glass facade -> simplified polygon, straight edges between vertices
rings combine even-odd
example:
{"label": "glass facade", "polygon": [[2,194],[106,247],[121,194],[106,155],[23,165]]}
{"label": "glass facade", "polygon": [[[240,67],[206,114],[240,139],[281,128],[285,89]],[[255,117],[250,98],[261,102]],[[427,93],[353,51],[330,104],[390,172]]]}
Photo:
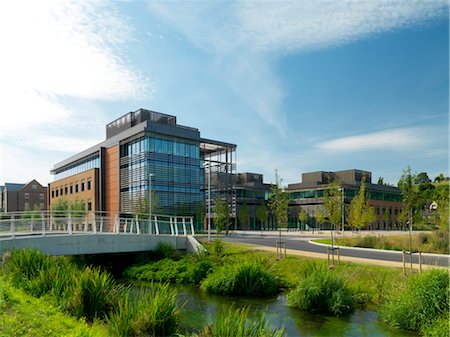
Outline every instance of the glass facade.
{"label": "glass facade", "polygon": [[94,156],[70,166],[59,171],[55,174],[54,179],[55,181],[64,178],[83,172],[93,168],[99,168],[100,166],[100,161],[99,156]]}
{"label": "glass facade", "polygon": [[203,167],[200,158],[200,148],[198,142],[178,138],[147,135],[120,146],[120,206],[121,212],[132,212],[143,199],[148,198],[150,183],[150,174],[152,174],[151,188],[157,198],[158,213],[180,215],[191,215],[195,214],[198,203],[202,202],[201,188],[203,181]]}
{"label": "glass facade", "polygon": [[[369,200],[376,200],[387,201],[402,202],[402,198],[401,194],[384,191],[366,191],[366,195]],[[302,190],[304,191],[290,192],[289,195],[289,199],[292,200],[304,199],[315,198],[322,198],[324,194],[324,190]],[[358,189],[346,188],[344,187],[345,200],[350,200],[358,195],[359,191]]]}

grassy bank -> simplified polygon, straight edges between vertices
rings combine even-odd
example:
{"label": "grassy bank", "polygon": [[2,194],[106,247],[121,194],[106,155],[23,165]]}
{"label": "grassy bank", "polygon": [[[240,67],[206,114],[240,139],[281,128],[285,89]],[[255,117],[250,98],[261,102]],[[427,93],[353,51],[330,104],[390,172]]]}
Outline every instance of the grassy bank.
{"label": "grassy bank", "polygon": [[[353,247],[358,247],[400,251],[405,250],[409,250],[409,235],[379,236],[372,235],[362,236],[356,234],[351,237],[336,238],[335,243],[337,245]],[[449,254],[449,233],[444,231],[435,231],[431,233],[419,233],[413,234],[411,242],[413,251],[421,251],[426,253]],[[326,244],[331,244],[331,239],[321,239],[313,241]]]}
{"label": "grassy bank", "polygon": [[84,320],[80,320],[63,312],[58,306],[54,298],[50,297],[37,298],[30,295],[26,292],[13,286],[4,276],[0,276],[0,336],[21,336],[25,337],[46,336],[95,337],[105,337],[109,336],[106,327],[97,321],[92,324],[87,324]]}

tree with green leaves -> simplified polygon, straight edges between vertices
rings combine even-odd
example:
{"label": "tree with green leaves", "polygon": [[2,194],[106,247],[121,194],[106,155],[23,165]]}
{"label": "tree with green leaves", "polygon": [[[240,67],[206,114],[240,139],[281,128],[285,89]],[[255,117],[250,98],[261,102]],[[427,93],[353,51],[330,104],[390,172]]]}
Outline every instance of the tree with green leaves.
{"label": "tree with green leaves", "polygon": [[409,247],[410,253],[412,248],[412,232],[413,220],[414,208],[417,197],[416,192],[414,188],[415,174],[412,174],[410,166],[408,166],[407,169],[404,169],[401,177],[398,183],[398,187],[400,188],[402,196],[404,207],[408,210],[409,232]]}
{"label": "tree with green leaves", "polygon": [[385,185],[384,180],[384,178],[383,177],[379,177],[377,183],[379,185]]}
{"label": "tree with green leaves", "polygon": [[362,221],[366,224],[371,226],[372,229],[373,227],[374,222],[375,224],[376,218],[375,211],[373,206],[368,206],[366,209],[365,213],[363,214],[364,220]]}
{"label": "tree with green leaves", "polygon": [[402,208],[398,216],[398,219],[402,225],[402,229],[403,229],[407,222],[409,217],[408,210],[406,208]]}
{"label": "tree with green leaves", "polygon": [[303,229],[302,224],[303,226],[306,222],[308,218],[308,216],[306,212],[302,207],[298,213],[298,219],[300,222],[301,229],[302,227]]}
{"label": "tree with green leaves", "polygon": [[328,219],[331,224],[331,229],[332,243],[334,246],[334,231],[336,227],[342,220],[342,187],[340,183],[336,181],[334,181],[329,184],[329,188],[324,191],[323,206],[326,212]]}
{"label": "tree with green leaves", "polygon": [[249,222],[250,218],[249,209],[247,203],[244,203],[239,212],[239,220],[242,229],[248,229],[249,227]]}
{"label": "tree with green leaves", "polygon": [[315,219],[317,224],[319,225],[319,229],[320,229],[320,225],[324,224],[326,219],[325,220],[325,215],[322,210],[323,209],[318,209],[318,210],[315,215]]}
{"label": "tree with green leaves", "polygon": [[220,234],[224,229],[226,232],[227,235],[228,233],[230,222],[230,214],[228,203],[226,199],[218,198],[215,200],[214,213],[215,213],[214,220],[214,221],[217,233],[218,234]]}
{"label": "tree with green leaves", "polygon": [[287,193],[283,190],[282,185],[282,179],[279,175],[277,169],[275,172],[275,184],[272,184],[271,190],[272,194],[269,202],[269,206],[272,212],[276,219],[278,228],[286,227],[288,222],[288,197]]}
{"label": "tree with green leaves", "polygon": [[264,205],[266,204],[261,204],[256,210],[256,217],[260,223],[261,225],[261,229],[263,228],[266,223],[268,219],[268,215],[266,206]]}
{"label": "tree with green leaves", "polygon": [[369,207],[366,199],[365,192],[365,177],[363,177],[360,187],[358,195],[354,197],[351,201],[348,209],[347,224],[355,230],[359,230],[363,228],[368,224],[367,221],[366,213]]}
{"label": "tree with green leaves", "polygon": [[[202,203],[198,203],[196,207],[196,218],[197,226],[204,223],[204,218],[206,213],[205,210],[205,205],[202,201]],[[203,231],[203,228],[202,229]]]}

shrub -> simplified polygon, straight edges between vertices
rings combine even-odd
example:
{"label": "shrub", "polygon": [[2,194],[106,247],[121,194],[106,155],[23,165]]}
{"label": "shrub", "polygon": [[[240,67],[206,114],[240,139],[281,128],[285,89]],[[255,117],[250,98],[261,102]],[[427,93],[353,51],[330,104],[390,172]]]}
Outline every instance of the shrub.
{"label": "shrub", "polygon": [[226,265],[209,274],[206,279],[202,282],[201,287],[205,291],[218,294],[226,295],[230,294],[258,296],[263,295],[271,295],[277,293],[277,286],[275,278],[263,265],[255,262],[244,262],[237,265]]}
{"label": "shrub", "polygon": [[297,286],[288,296],[288,305],[305,311],[316,312],[330,313],[337,316],[352,311],[354,307],[352,293],[345,283],[343,278],[331,270],[322,267],[312,271],[309,275],[302,279]]}
{"label": "shrub", "polygon": [[281,337],[285,336],[285,328],[275,329],[270,329],[270,321],[265,319],[265,313],[261,314],[255,319],[248,319],[249,312],[249,308],[239,308],[237,309],[231,306],[225,311],[221,311],[216,315],[215,322],[204,327],[198,335],[198,337],[229,337],[233,336],[252,337]]}
{"label": "shrub", "polygon": [[396,296],[392,297],[388,303],[382,308],[381,313],[384,320],[390,325],[404,329],[417,331],[423,326],[430,325],[435,318],[448,313],[449,309],[449,279],[448,272],[443,270],[431,270],[410,278],[408,282],[405,290]]}
{"label": "shrub", "polygon": [[213,262],[208,256],[202,255],[188,255],[177,261],[169,259],[165,259],[147,264],[142,266],[135,266],[130,268],[125,271],[124,276],[130,278],[149,281],[164,282],[183,284],[199,284],[213,268]]}
{"label": "shrub", "polygon": [[222,257],[224,252],[224,248],[222,240],[218,239],[215,239],[212,243],[212,249],[214,256],[218,257]]}
{"label": "shrub", "polygon": [[170,289],[168,284],[152,284],[149,289],[134,292],[129,290],[120,297],[114,308],[110,313],[106,320],[111,335],[120,337],[135,336],[170,336],[176,332],[178,324],[178,316],[179,310],[176,304],[176,290]]}

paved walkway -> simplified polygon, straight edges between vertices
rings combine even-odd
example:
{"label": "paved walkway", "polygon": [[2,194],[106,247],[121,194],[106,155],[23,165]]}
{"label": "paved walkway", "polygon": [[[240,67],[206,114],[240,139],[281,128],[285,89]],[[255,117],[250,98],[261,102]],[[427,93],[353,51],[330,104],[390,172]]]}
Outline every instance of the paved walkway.
{"label": "paved walkway", "polygon": [[[314,235],[310,232],[282,232],[281,240],[286,242],[286,251],[288,255],[304,256],[315,258],[327,259],[327,245],[312,244],[309,240],[329,238],[329,233],[318,233]],[[402,256],[402,252],[349,247],[343,248],[343,246],[340,250],[341,261],[401,268],[403,267]],[[231,236],[225,236],[221,238],[225,241],[250,244],[258,246],[257,249],[272,252],[276,252],[276,242],[279,238],[278,232],[273,231],[269,232],[253,231],[255,232],[241,232],[235,233]],[[423,268],[444,267],[449,267],[450,255],[430,254],[422,254],[422,260]],[[413,255],[413,268],[419,268],[418,254]],[[397,234],[403,234],[406,232],[394,232]],[[407,265],[409,268],[409,258]]]}

